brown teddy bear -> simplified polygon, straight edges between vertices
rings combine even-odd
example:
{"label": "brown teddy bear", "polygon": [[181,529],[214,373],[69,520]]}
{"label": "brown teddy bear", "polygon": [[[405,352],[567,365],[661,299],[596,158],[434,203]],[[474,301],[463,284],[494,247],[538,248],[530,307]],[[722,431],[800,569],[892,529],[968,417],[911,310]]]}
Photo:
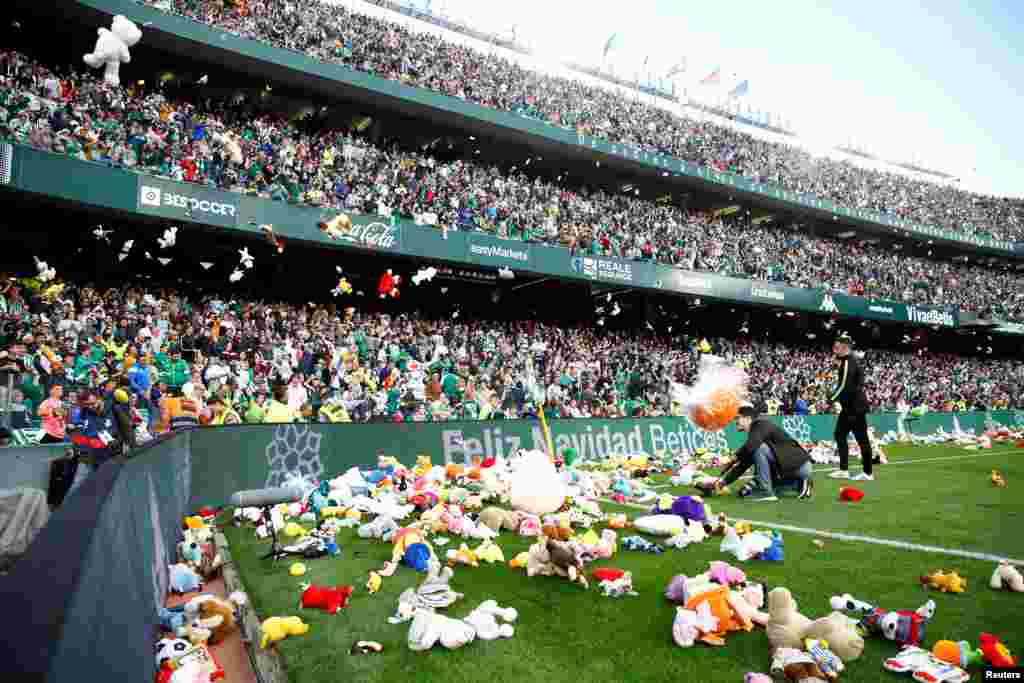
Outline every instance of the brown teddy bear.
{"label": "brown teddy bear", "polygon": [[208,641],[210,645],[215,645],[221,642],[229,635],[238,628],[235,612],[244,600],[240,594],[232,594],[230,601],[212,595],[206,594],[197,597],[186,604],[185,614],[194,617],[196,625],[210,631]]}
{"label": "brown teddy bear", "polygon": [[766,626],[766,632],[773,651],[779,648],[803,649],[804,640],[808,638],[827,641],[831,650],[843,661],[851,661],[857,659],[863,651],[864,643],[863,639],[852,626],[850,620],[840,612],[834,612],[827,616],[813,621],[799,613],[797,604],[788,589],[780,587],[768,592],[767,605],[770,620]]}
{"label": "brown teddy bear", "polygon": [[544,524],[542,528],[543,535],[548,538],[564,542],[569,541],[574,535],[572,528],[549,524]]}
{"label": "brown teddy bear", "polygon": [[828,679],[811,656],[807,653],[795,648],[779,648],[774,652],[771,670],[774,677],[784,676],[787,680],[797,683],[828,683]]}
{"label": "brown teddy bear", "polygon": [[585,589],[589,587],[581,560],[569,545],[558,540],[547,538],[546,546],[550,561],[562,575],[568,577],[571,582],[579,582]]}

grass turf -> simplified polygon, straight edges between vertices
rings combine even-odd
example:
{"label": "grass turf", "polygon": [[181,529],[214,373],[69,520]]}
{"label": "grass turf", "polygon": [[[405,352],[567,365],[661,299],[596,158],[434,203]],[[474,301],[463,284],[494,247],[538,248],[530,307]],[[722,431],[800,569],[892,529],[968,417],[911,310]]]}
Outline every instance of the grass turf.
{"label": "grass turf", "polygon": [[[747,671],[767,672],[770,662],[765,632],[729,633],[726,647],[680,649],[670,640],[674,608],[662,595],[672,575],[704,572],[710,559],[731,559],[719,552],[717,539],[659,555],[619,550],[615,557],[588,567],[613,566],[632,571],[638,597],[606,598],[555,577],[530,577],[505,565],[456,568],[452,587],[466,596],[446,613],[461,618],[486,598],[517,609],[520,614],[513,639],[473,643],[458,651],[411,652],[406,645],[407,625],[388,625],[400,592],[419,583],[421,576],[404,567],[385,581],[379,594],[369,595],[364,586],[368,570],[380,567],[390,555],[390,546],[356,538],[352,529],[339,533],[340,557],[309,561],[307,575],[295,579],[286,572],[290,562],[270,563],[257,559],[268,543],[256,540],[251,529],[226,529],[232,553],[259,616],[300,614],[311,627],[309,634],[278,643],[292,683],[321,683],[327,680],[387,681],[394,680],[578,681],[583,680],[646,681],[672,680],[741,681]],[[987,550],[1014,557],[1024,556],[1019,521],[1024,505],[1013,489],[1024,473],[1024,458],[1001,454],[971,459],[945,460],[881,467],[878,480],[863,484],[869,495],[858,506],[836,502],[838,483],[817,474],[818,490],[814,501],[783,500],[776,504],[749,504],[721,498],[711,501],[712,510],[762,520],[943,546]],[[823,550],[814,546],[810,535],[786,533],[784,563],[751,561],[740,565],[751,577],[791,588],[803,614],[815,618],[829,613],[829,596],[845,592],[888,609],[914,609],[931,597],[939,607],[928,629],[927,646],[942,638],[975,642],[985,629],[1001,635],[1013,651],[1024,649],[1024,630],[1019,621],[1024,595],[991,591],[987,586],[993,563],[923,554],[865,543],[827,540]],[[335,616],[298,608],[299,582],[357,587],[350,606]],[[841,680],[851,683],[910,679],[883,672],[880,659],[897,651],[895,644],[868,638],[864,656],[849,665]],[[967,594],[924,593],[916,577],[938,567],[957,570],[969,580]],[[893,462],[964,455],[961,449],[932,447],[890,449]],[[349,646],[359,639],[378,640],[386,648],[381,655],[349,656]],[[505,533],[498,541],[508,559],[529,546],[529,540]],[[1001,468],[1011,485],[1008,489],[993,489],[986,476],[993,467]]]}

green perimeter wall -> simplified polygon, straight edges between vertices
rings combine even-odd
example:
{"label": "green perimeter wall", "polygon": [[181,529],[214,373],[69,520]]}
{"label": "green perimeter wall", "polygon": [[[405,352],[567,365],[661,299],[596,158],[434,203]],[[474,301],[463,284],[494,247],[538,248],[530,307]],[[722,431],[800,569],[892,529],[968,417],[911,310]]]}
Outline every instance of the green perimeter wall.
{"label": "green perimeter wall", "polygon": [[[428,455],[436,462],[465,462],[469,456],[510,455],[516,448],[544,448],[540,423],[530,420],[389,424],[305,424],[208,427],[191,431],[192,506],[225,504],[233,492],[281,485],[286,475],[295,472],[318,478],[337,476],[353,466],[372,466],[379,448],[406,464],[412,464],[418,454]],[[722,432],[704,432],[685,418],[646,418],[613,420],[584,419],[554,420],[550,424],[556,450],[574,446],[583,461],[601,460],[611,454],[664,451],[677,455],[698,448],[722,449],[739,447],[745,438],[731,426]],[[956,413],[930,413],[909,426],[915,434],[934,433],[939,427],[952,432],[956,416],[962,429],[980,432],[991,424],[1024,426],[1024,410]],[[832,440],[835,421],[834,415],[778,416],[771,418],[799,441]],[[898,429],[896,413],[870,414],[869,423],[881,434]]]}

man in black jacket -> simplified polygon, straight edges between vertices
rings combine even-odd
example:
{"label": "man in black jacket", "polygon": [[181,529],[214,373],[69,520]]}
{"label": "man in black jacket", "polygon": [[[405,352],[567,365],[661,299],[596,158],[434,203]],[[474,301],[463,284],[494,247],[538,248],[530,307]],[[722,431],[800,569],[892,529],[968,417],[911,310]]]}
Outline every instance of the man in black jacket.
{"label": "man in black jacket", "polygon": [[866,418],[868,407],[865,391],[863,370],[851,351],[852,338],[844,332],[834,342],[833,351],[839,361],[838,374],[838,384],[830,399],[833,403],[838,402],[840,408],[834,435],[840,460],[839,470],[830,474],[831,478],[850,479],[849,468],[849,437],[851,430],[860,448],[863,467],[863,473],[851,478],[856,481],[873,481],[872,467],[873,459]]}
{"label": "man in black jacket", "polygon": [[740,496],[759,501],[777,501],[775,487],[789,485],[797,487],[799,498],[810,498],[813,489],[811,457],[799,444],[772,421],[759,415],[757,409],[749,405],[741,407],[736,422],[737,431],[749,433],[746,442],[736,451],[733,462],[721,475],[716,484],[720,488],[728,485],[737,479],[753,465],[755,469],[754,482],[739,491]]}

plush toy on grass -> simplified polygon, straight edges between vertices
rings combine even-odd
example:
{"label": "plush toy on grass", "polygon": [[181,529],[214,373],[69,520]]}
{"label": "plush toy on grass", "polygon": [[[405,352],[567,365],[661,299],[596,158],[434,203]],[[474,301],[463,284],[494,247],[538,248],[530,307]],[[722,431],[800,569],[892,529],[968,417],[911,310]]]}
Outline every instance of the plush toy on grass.
{"label": "plush toy on grass", "polygon": [[262,637],[259,646],[264,649],[290,636],[297,636],[306,634],[309,630],[309,625],[305,624],[298,615],[289,617],[271,617],[265,620],[261,626]]}
{"label": "plush toy on grass", "polygon": [[980,648],[983,654],[985,662],[991,666],[997,668],[1009,668],[1016,667],[1018,663],[1017,657],[1012,656],[1008,648],[995,636],[989,633],[981,633],[979,640]]}
{"label": "plush toy on grass", "polygon": [[654,554],[660,554],[664,552],[664,548],[645,539],[639,536],[630,536],[622,539],[622,547],[627,550],[633,550],[646,552]]}
{"label": "plush toy on grass", "polygon": [[504,562],[505,558],[501,548],[491,540],[485,541],[473,551],[477,558],[490,564],[498,562]]}
{"label": "plush toy on grass", "polygon": [[482,603],[463,620],[476,630],[476,637],[482,640],[494,640],[500,638],[511,638],[514,634],[514,627],[509,623],[500,623],[499,620],[506,622],[516,622],[519,613],[513,608],[502,608],[493,600],[488,600]]}
{"label": "plush toy on grass", "polygon": [[911,673],[914,680],[929,683],[966,683],[970,678],[969,674],[958,666],[943,661],[935,657],[928,651],[913,645],[905,647],[895,656],[883,660],[883,669],[895,673]]}
{"label": "plush toy on grass", "polygon": [[810,654],[801,650],[793,648],[779,648],[773,654],[771,670],[774,677],[783,677],[787,680],[796,683],[826,683],[828,679]]}
{"label": "plush toy on grass", "polygon": [[479,518],[479,522],[486,525],[495,532],[500,532],[503,530],[514,531],[518,531],[520,516],[516,512],[495,507],[486,507],[480,513]]}
{"label": "plush toy on grass", "polygon": [[766,633],[773,649],[785,647],[799,649],[803,648],[805,640],[809,638],[827,641],[831,650],[845,662],[856,660],[862,653],[864,646],[863,638],[851,625],[851,620],[840,612],[834,612],[825,617],[812,621],[798,611],[798,605],[787,588],[779,587],[769,592],[767,598],[767,609],[771,619],[766,626]]}
{"label": "plush toy on grass", "polygon": [[827,680],[836,680],[844,670],[845,666],[841,659],[829,649],[828,642],[824,640],[810,639],[806,639],[804,645],[805,651],[809,653],[824,675]]}
{"label": "plush toy on grass", "polygon": [[300,601],[300,606],[309,609],[320,609],[330,614],[336,614],[345,607],[353,592],[352,586],[330,587],[311,585],[305,585]]}
{"label": "plush toy on grass", "polygon": [[741,538],[733,527],[726,527],[725,535],[720,545],[720,551],[726,553],[732,553],[738,561],[744,562],[754,558],[772,547],[773,539],[759,532],[753,532],[746,535]]}
{"label": "plush toy on grass", "polygon": [[839,492],[839,500],[845,502],[860,502],[864,497],[865,493],[854,487],[842,487]]}
{"label": "plush toy on grass", "polygon": [[830,603],[833,609],[861,614],[860,629],[865,634],[878,634],[901,645],[911,645],[920,646],[925,637],[927,624],[934,615],[936,602],[930,600],[916,610],[891,611],[876,607],[856,599],[848,594],[832,597]]}
{"label": "plush toy on grass", "polygon": [[578,582],[585,588],[589,588],[589,584],[586,578],[582,562],[575,550],[570,544],[552,539],[547,539],[546,546],[550,561],[555,567],[558,573],[569,578],[570,582]]}
{"label": "plush toy on grass", "polygon": [[981,665],[984,660],[984,654],[981,649],[974,648],[966,641],[955,642],[947,640],[941,640],[936,642],[931,651],[932,655],[942,661],[959,667],[963,669]]}
{"label": "plush toy on grass", "polygon": [[990,580],[990,587],[995,590],[1007,589],[1014,592],[1024,592],[1024,577],[1018,569],[1004,560],[998,564]]}
{"label": "plush toy on grass", "polygon": [[1001,473],[997,470],[993,469],[991,473],[991,481],[994,486],[1001,488],[1007,487],[1007,482]]}
{"label": "plush toy on grass", "polygon": [[457,563],[474,567],[479,567],[479,561],[476,553],[467,546],[464,542],[458,549],[452,549],[447,552],[447,559],[449,566],[455,566]]}
{"label": "plush toy on grass", "polygon": [[920,583],[924,586],[937,589],[944,593],[950,592],[955,593],[963,593],[967,586],[967,580],[963,578],[955,571],[949,573],[945,573],[941,570],[935,570],[931,574],[920,577]]}
{"label": "plush toy on grass", "polygon": [[632,577],[632,572],[624,572],[620,577],[610,580],[603,580],[598,583],[603,596],[608,597],[638,596],[638,594],[633,590]]}
{"label": "plush toy on grass", "polygon": [[674,642],[680,647],[686,648],[691,647],[699,640],[707,644],[719,646],[726,644],[723,638],[715,635],[720,630],[719,619],[713,615],[709,604],[703,601],[692,610],[681,607],[677,607],[672,629]]}

